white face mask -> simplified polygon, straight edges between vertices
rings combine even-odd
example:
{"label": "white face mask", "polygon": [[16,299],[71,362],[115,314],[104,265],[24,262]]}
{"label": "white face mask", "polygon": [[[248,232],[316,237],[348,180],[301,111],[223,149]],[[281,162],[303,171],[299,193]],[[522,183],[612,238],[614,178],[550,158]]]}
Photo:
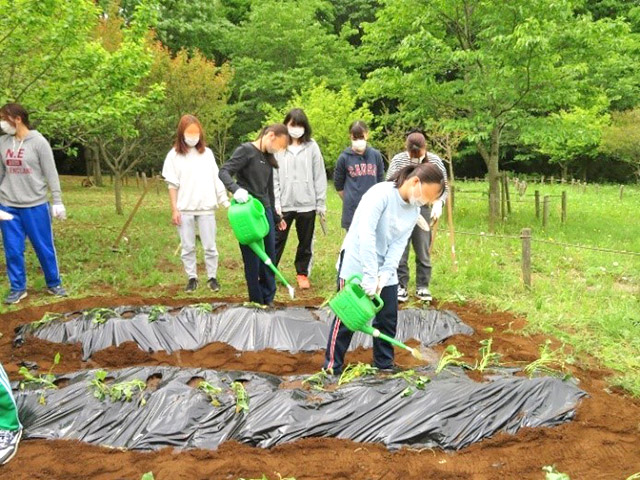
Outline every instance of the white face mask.
{"label": "white face mask", "polygon": [[305,131],[304,127],[295,127],[289,126],[288,128],[288,132],[291,137],[297,139],[303,136]]}
{"label": "white face mask", "polygon": [[2,129],[6,134],[11,135],[15,135],[16,131],[16,127],[12,126],[8,121],[3,120],[1,121],[0,122],[0,129]]}
{"label": "white face mask", "polygon": [[365,150],[367,145],[367,141],[363,139],[359,139],[357,140],[352,140],[352,149],[356,151],[363,151]]}
{"label": "white face mask", "polygon": [[[422,199],[422,185],[419,181],[414,187],[412,193],[412,194],[409,198],[409,203],[414,206],[421,207],[425,205],[426,204]],[[415,194],[416,187],[418,191],[417,195],[413,195]]]}
{"label": "white face mask", "polygon": [[191,147],[194,147],[199,143],[200,137],[199,135],[191,136],[184,135],[184,139],[186,144]]}

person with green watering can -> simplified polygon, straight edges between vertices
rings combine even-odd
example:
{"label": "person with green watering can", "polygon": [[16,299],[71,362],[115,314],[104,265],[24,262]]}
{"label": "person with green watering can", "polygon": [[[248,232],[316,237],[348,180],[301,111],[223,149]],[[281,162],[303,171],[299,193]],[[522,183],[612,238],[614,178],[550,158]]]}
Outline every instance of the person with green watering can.
{"label": "person with green watering can", "polygon": [[[269,227],[268,233],[264,238],[264,247],[269,258],[275,264],[275,225],[281,230],[286,228],[286,223],[275,211],[273,172],[279,166],[273,154],[283,151],[290,142],[287,127],[283,124],[274,124],[264,127],[256,141],[243,143],[234,152],[229,160],[220,168],[219,177],[225,186],[233,195],[234,200],[239,203],[247,203],[251,194],[263,204]],[[276,291],[275,274],[253,251],[248,245],[240,244],[250,302],[272,306]]]}
{"label": "person with green watering can", "polygon": [[3,465],[13,458],[17,451],[19,442],[22,434],[22,427],[19,420],[17,407],[13,398],[10,383],[8,377],[0,363],[0,465]]}
{"label": "person with green watering can", "polygon": [[[410,164],[389,180],[372,186],[364,195],[355,212],[352,223],[343,243],[338,262],[338,291],[345,287],[345,281],[356,275],[363,277],[360,284],[365,293],[371,297],[378,295],[384,305],[375,315],[372,326],[389,337],[394,337],[396,332],[398,304],[397,292],[398,288],[397,268],[410,236],[419,218],[421,206],[433,203],[440,197],[445,187],[443,172],[434,163]],[[324,368],[337,376],[342,373],[345,358],[353,333],[336,315],[331,325],[325,357]],[[374,338],[373,343],[374,366],[382,370],[394,370],[394,351],[390,344],[379,338]]]}

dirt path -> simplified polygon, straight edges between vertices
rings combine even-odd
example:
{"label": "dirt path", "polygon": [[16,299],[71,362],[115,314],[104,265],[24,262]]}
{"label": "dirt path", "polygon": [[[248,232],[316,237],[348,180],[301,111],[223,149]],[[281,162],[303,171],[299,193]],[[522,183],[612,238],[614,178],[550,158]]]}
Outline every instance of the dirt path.
{"label": "dirt path", "polygon": [[[113,450],[70,441],[24,441],[17,456],[9,465],[0,468],[1,479],[138,479],[146,471],[153,471],[157,480],[259,478],[264,473],[270,478],[278,478],[276,472],[299,479],[402,480],[443,479],[542,479],[541,466],[554,465],[573,479],[623,479],[640,470],[640,403],[607,388],[606,378],[611,372],[594,367],[592,359],[584,358],[573,372],[590,396],[580,405],[575,421],[555,428],[522,430],[515,436],[502,434],[459,452],[401,450],[389,453],[384,447],[335,439],[308,439],[266,450],[228,442],[216,451],[175,452],[168,449],[153,453]],[[164,365],[249,370],[279,374],[308,373],[316,371],[321,367],[323,352],[288,354],[271,350],[241,353],[226,345],[214,344],[195,352],[180,351],[173,354],[143,352],[131,343],[99,352],[89,362],[83,363],[79,346],[52,344],[31,338],[22,348],[12,348],[13,327],[39,319],[47,311],[64,312],[99,306],[159,304],[176,305],[187,303],[183,300],[133,297],[100,299],[69,300],[44,307],[32,307],[0,316],[0,360],[14,379],[20,360],[36,361],[44,368],[48,368],[55,352],[60,350],[63,360],[56,373],[101,366],[110,368],[137,365]],[[444,344],[455,344],[460,350],[473,355],[487,335],[482,329],[493,326],[494,349],[503,355],[503,363],[528,362],[538,357],[538,347],[547,337],[517,335],[526,322],[508,313],[490,313],[477,306],[442,305],[456,313],[478,332],[473,337],[454,336]],[[349,354],[348,361],[370,361],[371,352],[362,349]],[[398,351],[398,364],[412,366],[414,361],[410,355]]]}

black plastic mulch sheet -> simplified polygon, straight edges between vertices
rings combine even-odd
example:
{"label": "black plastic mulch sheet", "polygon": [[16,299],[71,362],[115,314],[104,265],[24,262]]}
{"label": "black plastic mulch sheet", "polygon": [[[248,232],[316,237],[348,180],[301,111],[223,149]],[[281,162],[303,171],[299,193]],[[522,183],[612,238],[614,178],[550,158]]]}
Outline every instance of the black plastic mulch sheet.
{"label": "black plastic mulch sheet", "polygon": [[[515,434],[521,427],[545,427],[557,425],[572,419],[580,399],[587,395],[573,384],[553,377],[533,378],[498,376],[490,382],[476,383],[459,370],[445,370],[435,377],[432,369],[424,371],[434,379],[424,388],[405,398],[400,395],[408,384],[402,379],[367,377],[342,386],[332,392],[281,388],[282,378],[264,374],[164,367],[138,367],[108,372],[117,382],[139,379],[144,381],[150,376],[160,374],[162,378],[155,391],[145,393],[146,404],[142,407],[137,400],[127,403],[96,399],[88,385],[93,378],[92,370],[63,376],[71,381],[65,388],[44,391],[46,404],[40,404],[41,391],[15,391],[26,438],[69,439],[128,449],[152,450],[166,447],[214,449],[224,441],[234,440],[257,447],[270,447],[308,437],[332,437],[356,441],[381,443],[392,449],[402,447],[460,449],[500,432]],[[224,390],[219,396],[220,407],[213,407],[204,393],[187,384],[194,377],[201,377]],[[228,385],[235,380],[243,381],[249,396],[249,411],[236,413],[235,399]]]}
{"label": "black plastic mulch sheet", "polygon": [[[258,351],[268,348],[295,353],[301,351],[316,351],[326,348],[332,313],[327,309],[290,308],[267,310],[222,304],[213,304],[213,312],[206,312],[201,308],[191,306],[157,315],[158,319],[150,323],[149,318],[152,307],[118,307],[113,310],[118,314],[102,323],[94,323],[95,313],[90,310],[66,315],[66,319],[52,321],[35,329],[29,325],[22,326],[18,330],[15,342],[18,346],[30,335],[56,343],[82,343],[83,359],[87,360],[95,352],[130,341],[136,342],[142,350],[153,352],[159,351],[196,350],[213,342],[225,342],[240,351]],[[455,313],[449,311],[413,309],[399,311],[396,339],[403,341],[416,339],[426,346],[434,345],[456,334],[473,334],[473,329],[462,322]],[[372,337],[359,332],[354,335],[350,349],[372,347]]]}

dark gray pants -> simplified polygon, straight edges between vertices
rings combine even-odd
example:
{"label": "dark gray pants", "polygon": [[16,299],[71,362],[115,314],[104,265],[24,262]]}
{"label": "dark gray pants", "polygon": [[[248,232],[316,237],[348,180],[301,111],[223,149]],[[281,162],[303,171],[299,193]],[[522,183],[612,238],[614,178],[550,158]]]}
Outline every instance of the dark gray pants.
{"label": "dark gray pants", "polygon": [[[429,251],[431,240],[431,231],[427,232],[416,226],[413,231],[410,237],[405,250],[400,260],[397,272],[400,286],[404,288],[408,287],[410,278],[408,262],[410,247],[412,243],[416,256],[416,288],[428,287],[430,283],[431,273],[431,265]],[[430,207],[423,206],[420,213],[430,224],[430,215],[431,211]]]}

